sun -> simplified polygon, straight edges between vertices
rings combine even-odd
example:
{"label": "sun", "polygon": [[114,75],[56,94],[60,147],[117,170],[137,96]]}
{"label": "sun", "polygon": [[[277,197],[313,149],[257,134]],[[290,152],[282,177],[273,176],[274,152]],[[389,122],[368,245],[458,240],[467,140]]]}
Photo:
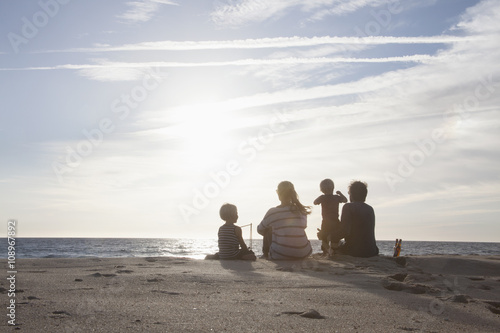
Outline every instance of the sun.
{"label": "sun", "polygon": [[202,164],[208,167],[231,155],[231,150],[235,145],[236,138],[235,134],[242,125],[242,121],[235,113],[223,109],[220,103],[216,102],[201,103],[181,106],[175,109],[171,114],[174,124],[172,128],[172,133],[181,140],[182,154],[187,165],[198,165]]}

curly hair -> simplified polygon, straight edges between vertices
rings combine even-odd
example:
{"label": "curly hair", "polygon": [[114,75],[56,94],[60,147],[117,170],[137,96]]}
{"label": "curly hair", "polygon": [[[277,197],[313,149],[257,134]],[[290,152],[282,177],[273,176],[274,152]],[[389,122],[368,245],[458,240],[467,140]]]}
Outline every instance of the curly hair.
{"label": "curly hair", "polygon": [[349,194],[351,198],[351,201],[365,202],[367,195],[368,190],[367,189],[367,184],[366,182],[358,181],[352,181],[350,185],[349,186]]}

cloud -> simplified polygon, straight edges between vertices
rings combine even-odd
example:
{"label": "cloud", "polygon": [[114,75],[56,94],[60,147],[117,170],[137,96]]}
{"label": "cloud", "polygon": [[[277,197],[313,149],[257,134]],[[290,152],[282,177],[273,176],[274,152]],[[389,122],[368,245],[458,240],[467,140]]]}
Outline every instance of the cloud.
{"label": "cloud", "polygon": [[393,63],[397,62],[408,63],[421,63],[440,62],[444,59],[424,54],[418,54],[416,55],[376,58],[351,58],[335,57],[301,58],[293,57],[273,59],[245,59],[229,61],[207,62],[144,62],[140,63],[122,62],[105,62],[98,64],[69,64],[53,66],[48,66],[17,68],[0,68],[0,71],[11,71],[68,70],[78,70],[79,74],[90,79],[101,81],[126,81],[139,79],[143,76],[140,70],[154,67],[161,68],[217,67],[230,66],[264,66],[314,64],[357,63]]}
{"label": "cloud", "polygon": [[[286,82],[292,82],[301,76],[300,72],[304,72],[326,64],[410,62],[424,62],[434,60],[429,55],[413,55],[402,57],[370,58],[338,57],[320,57],[324,54],[358,52],[374,46],[381,46],[399,44],[454,44],[481,40],[482,36],[459,36],[439,35],[437,36],[403,37],[381,36],[355,37],[322,36],[308,37],[302,37],[296,36],[238,40],[212,41],[170,41],[148,42],[133,44],[127,44],[119,46],[99,45],[93,48],[75,49],[52,51],[46,52],[117,52],[150,51],[184,51],[207,50],[256,49],[270,49],[285,50],[285,52],[272,54],[269,59],[248,59],[214,62],[198,62],[188,63],[178,62],[146,63],[142,64],[108,63],[101,66],[95,65],[64,65],[59,69],[81,69],[80,75],[100,81],[132,80],[137,78],[136,72],[127,68],[134,68],[154,66],[175,67],[256,66],[266,66],[265,72],[255,70],[259,68],[252,68],[253,74],[264,73],[263,80],[277,82],[281,75],[288,73],[291,65],[301,65]],[[323,73],[317,79],[324,81],[334,77],[331,73]],[[289,50],[299,55],[295,57]],[[303,48],[302,51],[295,48]],[[41,67],[37,69],[45,69]]]}
{"label": "cloud", "polygon": [[211,50],[252,49],[279,48],[306,47],[312,47],[326,45],[379,45],[402,44],[441,44],[464,43],[469,41],[480,40],[481,36],[461,36],[440,35],[436,36],[404,37],[380,36],[352,37],[323,36],[307,37],[292,36],[294,37],[281,37],[237,40],[215,41],[169,41],[147,42],[117,46],[103,45],[98,45],[92,48],[84,48],[61,50],[55,50],[45,51],[41,53],[70,52],[109,52],[132,51],[178,51]]}
{"label": "cloud", "polygon": [[94,68],[88,68],[82,69],[78,71],[80,75],[87,78],[92,80],[104,82],[119,81],[133,81],[143,79],[144,75],[144,71],[136,68],[120,68],[104,66]]}
{"label": "cloud", "polygon": [[[468,8],[461,18],[461,21],[453,28],[456,30],[465,30],[473,34],[498,34],[499,31],[498,20],[500,16],[500,6],[498,6],[498,2],[494,0],[486,0],[479,3],[478,5]],[[497,38],[498,35],[491,37]]]}
{"label": "cloud", "polygon": [[391,200],[386,202],[380,202],[377,207],[394,207],[421,204],[424,202],[430,202],[436,200],[436,198],[441,198],[445,197],[449,199],[451,206],[451,202],[455,202],[454,209],[450,211],[448,206],[443,214],[454,216],[462,214],[456,209],[464,208],[463,204],[477,199],[479,193],[481,193],[482,199],[490,203],[498,202],[498,189],[499,181],[494,182],[485,184],[485,183],[478,184],[473,190],[471,186],[458,184],[448,185],[443,188],[423,193],[411,193]]}
{"label": "cloud", "polygon": [[125,13],[118,15],[118,18],[124,20],[125,22],[132,23],[145,22],[149,21],[160,8],[161,5],[179,5],[176,3],[171,1],[165,0],[142,0],[140,1],[135,1],[127,2],[126,5],[130,8]]}
{"label": "cloud", "polygon": [[211,14],[212,21],[216,24],[220,26],[238,27],[252,23],[257,23],[271,19],[275,19],[279,18],[296,7],[300,7],[303,12],[309,13],[315,11],[310,20],[314,21],[321,20],[327,16],[332,15],[344,15],[356,11],[365,7],[376,7],[389,4],[389,0],[312,0],[307,2],[298,0],[243,0],[235,3],[231,2],[217,6]]}
{"label": "cloud", "polygon": [[367,6],[372,7],[376,7],[384,5],[389,5],[391,1],[385,0],[351,0],[347,1],[330,1],[332,7],[320,10],[314,14],[312,16],[308,21],[318,21],[323,19],[328,16],[339,16],[351,13],[359,10]]}
{"label": "cloud", "polygon": [[243,0],[245,1],[240,1],[235,4],[231,3],[227,4],[221,4],[210,14],[212,21],[218,25],[233,26],[239,26],[247,24],[251,22],[260,22],[272,18],[276,18],[283,14],[284,11],[290,8],[298,5],[301,1],[293,0]]}
{"label": "cloud", "polygon": [[[355,37],[320,36],[312,37],[281,37],[239,40],[211,41],[170,41],[148,42],[115,46],[103,44],[91,48],[45,51],[49,52],[122,52],[145,51],[181,51],[251,49],[268,49],[286,50],[280,53],[271,54],[268,58],[247,59],[213,62],[154,62],[132,63],[104,61],[99,61],[95,64],[69,64],[49,67],[39,66],[21,68],[17,70],[36,70],[69,69],[79,70],[79,74],[90,79],[100,81],[127,81],[139,79],[141,75],[140,68],[155,66],[175,68],[201,67],[246,66],[257,76],[261,73],[265,74],[262,78],[266,81],[276,82],[279,87],[279,79],[291,70],[290,66],[301,66],[292,70],[295,74],[285,82],[293,82],[300,78],[302,74],[328,64],[383,63],[419,63],[440,60],[429,55],[421,54],[393,57],[371,58],[339,57],[326,57],[321,55],[358,52],[374,46],[381,46],[397,44],[465,44],[469,42],[481,40],[482,36],[455,36],[439,35],[437,36],[405,37],[379,36]],[[327,82],[336,76],[323,71],[325,73],[317,73],[319,82]],[[265,68],[264,72],[260,71],[258,67]],[[307,79],[302,76],[302,82]],[[9,68],[0,68],[1,71]]]}

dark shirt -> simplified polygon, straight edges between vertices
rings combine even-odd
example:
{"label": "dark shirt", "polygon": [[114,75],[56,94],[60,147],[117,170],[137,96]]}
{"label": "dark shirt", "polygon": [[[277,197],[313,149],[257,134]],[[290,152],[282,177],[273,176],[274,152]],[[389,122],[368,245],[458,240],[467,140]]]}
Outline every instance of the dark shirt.
{"label": "dark shirt", "polygon": [[339,204],[347,201],[347,199],[343,196],[336,195],[332,194],[325,194],[318,197],[314,202],[314,205],[321,204],[322,210],[322,217],[324,221],[337,221],[339,214]]}
{"label": "dark shirt", "polygon": [[351,202],[353,203],[348,203],[343,206],[341,220],[341,231],[342,235],[345,239],[345,243],[340,250],[341,253],[357,257],[370,257],[378,255],[379,251],[375,239],[375,216],[373,208],[365,203],[361,202]]}

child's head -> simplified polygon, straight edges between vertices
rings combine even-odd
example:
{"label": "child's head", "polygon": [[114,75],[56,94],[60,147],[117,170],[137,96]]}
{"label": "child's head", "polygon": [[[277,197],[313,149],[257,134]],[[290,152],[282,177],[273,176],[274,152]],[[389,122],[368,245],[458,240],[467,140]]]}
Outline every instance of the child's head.
{"label": "child's head", "polygon": [[320,184],[320,189],[322,193],[327,194],[333,194],[334,188],[334,182],[330,179],[324,179]]}
{"label": "child's head", "polygon": [[358,181],[354,181],[349,185],[349,189],[350,201],[353,202],[355,201],[360,202],[365,202],[367,195],[367,184],[364,182]]}
{"label": "child's head", "polygon": [[224,203],[226,204],[222,205],[219,212],[221,219],[227,222],[231,223],[235,223],[238,219],[237,208],[234,204]]}

